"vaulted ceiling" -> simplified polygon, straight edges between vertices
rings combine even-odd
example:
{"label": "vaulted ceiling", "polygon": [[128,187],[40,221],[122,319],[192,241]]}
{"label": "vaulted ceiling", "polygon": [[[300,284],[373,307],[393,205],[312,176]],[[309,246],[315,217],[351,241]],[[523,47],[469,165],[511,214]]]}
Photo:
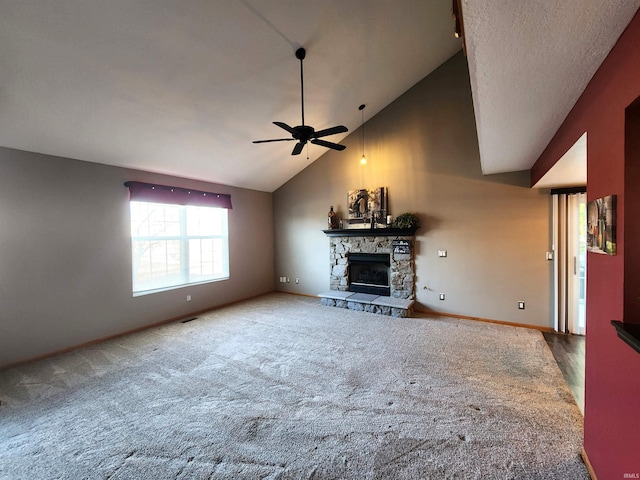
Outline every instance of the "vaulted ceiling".
{"label": "vaulted ceiling", "polygon": [[[483,174],[489,174],[530,169],[554,135],[596,71],[629,23],[640,6],[640,0],[545,0],[510,2],[499,0],[463,0],[464,23],[470,75]],[[558,172],[550,172],[548,179],[537,186],[586,185],[586,143],[583,139],[555,168]]]}
{"label": "vaulted ceiling", "polygon": [[[286,137],[271,121],[281,121],[293,126],[300,123],[300,70],[294,51],[305,46],[305,123],[320,129],[342,124],[353,131],[361,125],[359,105],[365,102],[369,119],[457,52],[462,42],[452,36],[451,0],[322,0],[130,0],[82,1],[0,0],[0,145],[7,147],[272,192],[327,151],[313,144],[297,156],[291,156],[292,142],[253,144],[251,140]],[[483,172],[492,173],[530,168],[640,4],[640,0],[582,0],[515,2],[496,0],[463,0],[464,24]],[[337,143],[349,133],[325,138]]]}

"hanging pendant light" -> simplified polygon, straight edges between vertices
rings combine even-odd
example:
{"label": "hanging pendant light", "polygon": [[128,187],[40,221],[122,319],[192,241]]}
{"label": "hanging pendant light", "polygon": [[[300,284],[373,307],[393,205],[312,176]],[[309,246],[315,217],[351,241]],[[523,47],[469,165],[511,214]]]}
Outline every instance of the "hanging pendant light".
{"label": "hanging pendant light", "polygon": [[364,135],[364,112],[365,104],[359,105],[359,109],[362,113],[362,124],[361,128],[362,134],[362,156],[360,160],[361,165],[366,165],[367,163],[367,159],[366,159],[364,151],[365,151],[364,146],[365,142]]}

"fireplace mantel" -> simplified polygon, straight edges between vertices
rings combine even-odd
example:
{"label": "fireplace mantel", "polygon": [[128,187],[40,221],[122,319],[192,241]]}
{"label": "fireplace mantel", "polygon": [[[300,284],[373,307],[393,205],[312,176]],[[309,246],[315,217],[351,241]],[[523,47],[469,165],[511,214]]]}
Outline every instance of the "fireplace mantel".
{"label": "fireplace mantel", "polygon": [[323,230],[326,236],[331,237],[359,237],[394,236],[415,236],[417,228],[355,228],[353,229],[335,229]]}

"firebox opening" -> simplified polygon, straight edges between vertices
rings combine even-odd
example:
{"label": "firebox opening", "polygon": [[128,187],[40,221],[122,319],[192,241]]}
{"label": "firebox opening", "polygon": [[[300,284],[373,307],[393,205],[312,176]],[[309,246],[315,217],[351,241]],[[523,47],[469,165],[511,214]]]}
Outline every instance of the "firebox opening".
{"label": "firebox opening", "polygon": [[390,254],[374,254],[348,253],[349,275],[349,291],[363,293],[373,294],[383,296],[390,296]]}

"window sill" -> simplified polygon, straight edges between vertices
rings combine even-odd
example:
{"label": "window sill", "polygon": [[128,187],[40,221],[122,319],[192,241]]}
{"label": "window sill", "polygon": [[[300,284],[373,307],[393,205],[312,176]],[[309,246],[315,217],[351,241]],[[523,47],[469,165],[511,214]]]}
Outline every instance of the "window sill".
{"label": "window sill", "polygon": [[153,294],[165,292],[179,289],[212,283],[218,282],[220,281],[229,280],[229,276],[222,277],[198,282],[165,287],[154,289],[139,291],[132,292],[132,297],[138,297]]}

